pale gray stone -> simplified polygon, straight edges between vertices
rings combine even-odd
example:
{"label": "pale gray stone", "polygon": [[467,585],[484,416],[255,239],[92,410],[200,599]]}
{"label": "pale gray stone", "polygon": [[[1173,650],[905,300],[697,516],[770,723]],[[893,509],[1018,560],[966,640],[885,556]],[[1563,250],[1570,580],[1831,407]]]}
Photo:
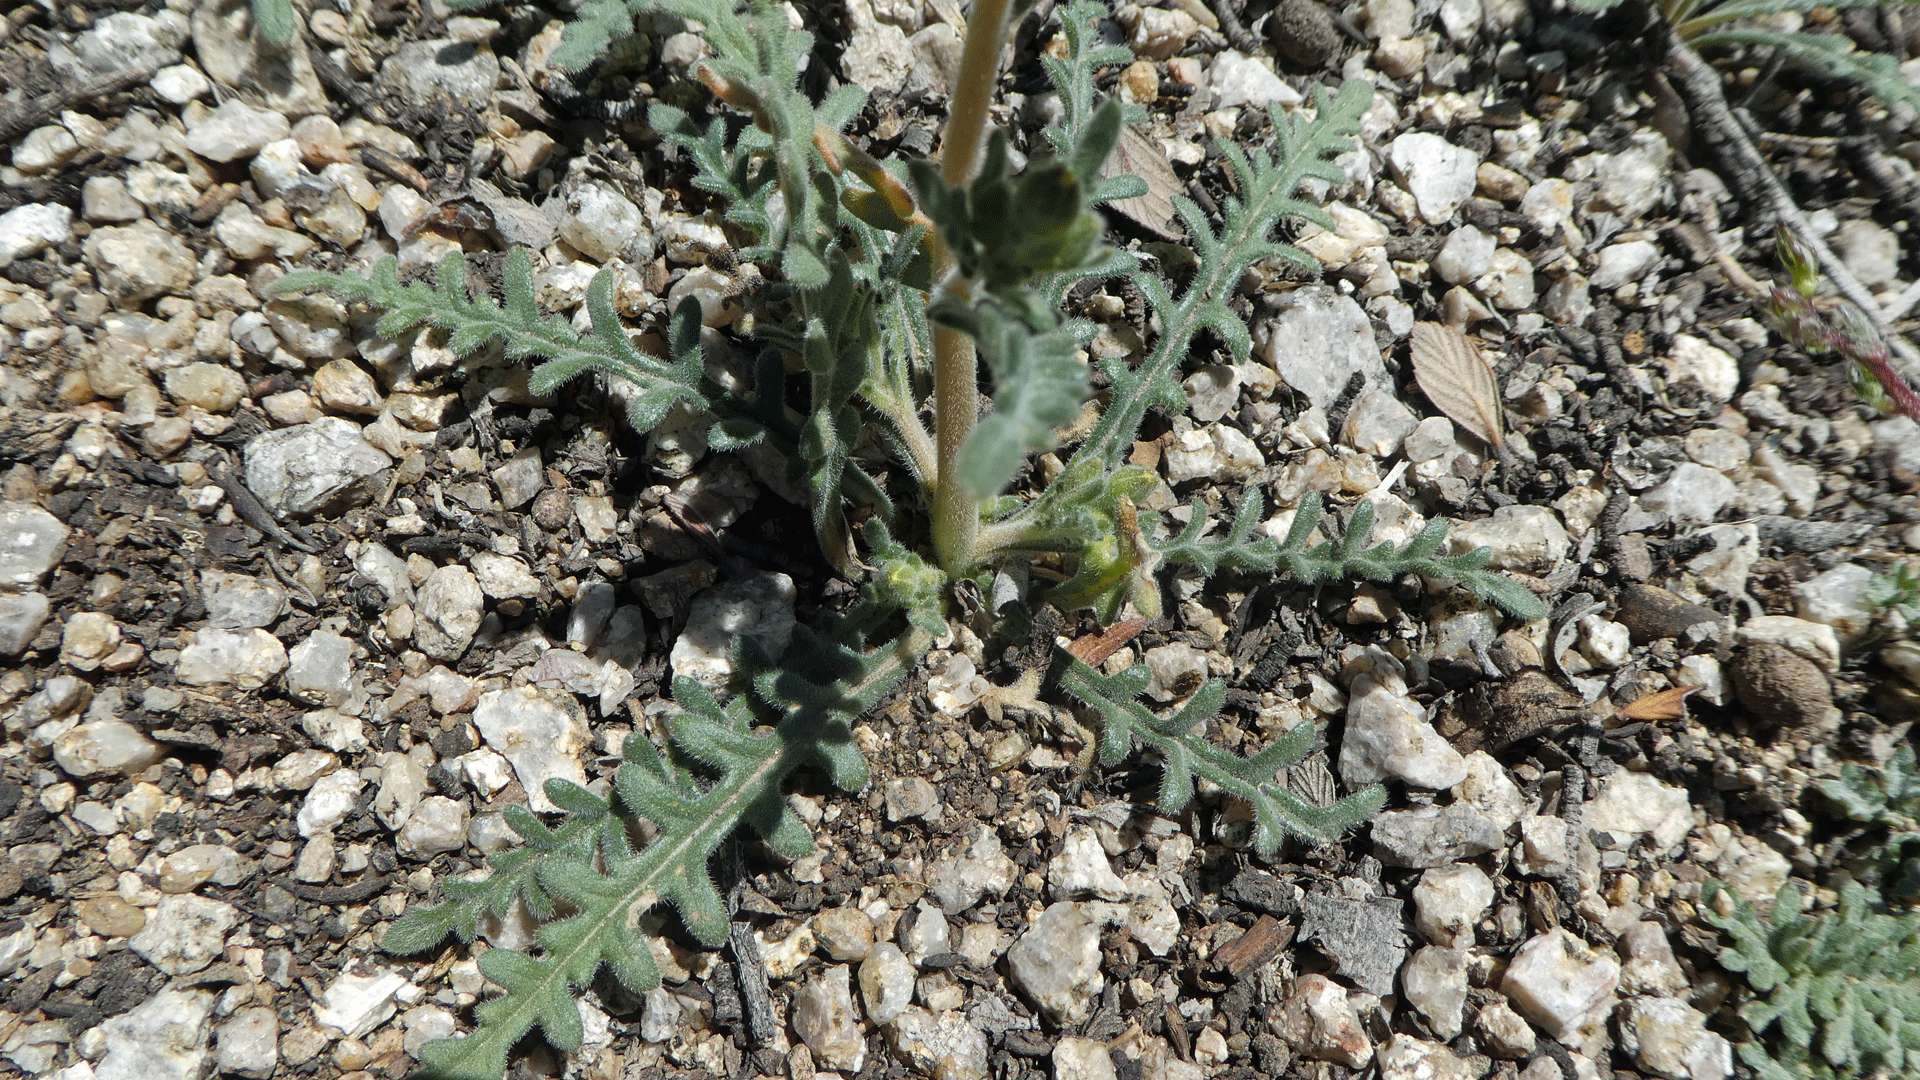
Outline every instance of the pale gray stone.
{"label": "pale gray stone", "polygon": [[951,929],[943,912],[935,905],[923,899],[900,922],[898,933],[899,944],[907,959],[916,965],[924,963],[928,958],[951,953]]}
{"label": "pale gray stone", "polygon": [[464,105],[483,108],[497,88],[501,77],[501,65],[486,44],[443,39],[407,42],[381,65],[378,81],[420,104],[430,103],[443,94]]}
{"label": "pale gray stone", "polygon": [[179,237],[146,220],[127,226],[97,227],[82,244],[89,264],[93,267],[101,292],[123,306],[133,306],[162,295],[184,295],[195,279],[198,263],[191,249]]}
{"label": "pale gray stone", "polygon": [[1381,458],[1390,457],[1401,449],[1403,443],[1419,424],[1419,420],[1395,394],[1383,389],[1369,391],[1362,395],[1349,412],[1341,433],[1342,441],[1351,447]]}
{"label": "pale gray stone", "polygon": [[1338,762],[1342,779],[1352,789],[1391,778],[1428,790],[1445,790],[1465,780],[1468,772],[1463,757],[1427,722],[1425,709],[1409,696],[1401,663],[1384,650],[1373,648],[1366,655],[1366,666],[1353,678],[1347,710],[1347,724]]}
{"label": "pale gray stone", "polygon": [[794,1030],[812,1053],[816,1065],[852,1074],[860,1071],[865,1062],[866,1044],[854,1006],[850,986],[850,968],[845,965],[834,965],[808,980],[794,996],[791,1015]]}
{"label": "pale gray stone", "polygon": [[473,574],[464,566],[450,565],[437,568],[418,593],[414,643],[423,652],[437,660],[457,661],[469,648],[484,616],[482,591]]}
{"label": "pale gray stone", "polygon": [[1638,501],[1641,509],[1684,526],[1711,522],[1738,494],[1737,485],[1720,472],[1689,461],[1677,466],[1664,483],[1639,495]]}
{"label": "pale gray stone", "polygon": [[278,517],[331,514],[370,500],[379,490],[378,480],[392,460],[363,437],[359,426],[340,417],[324,417],[306,424],[265,432],[249,441],[244,451],[247,487]]}
{"label": "pale gray stone", "polygon": [[88,721],[59,736],[53,744],[54,761],[68,774],[77,778],[135,774],[160,761],[166,752],[137,728],[119,719]]}
{"label": "pale gray stone", "polygon": [[986,1080],[988,1073],[988,1043],[985,1035],[962,1014],[953,1012],[932,1013],[919,1007],[909,1007],[895,1019],[888,1032],[896,1053],[917,1075],[934,1077],[938,1080]]}
{"label": "pale gray stone", "polygon": [[1055,1045],[1052,1054],[1053,1074],[1054,1080],[1119,1080],[1107,1043],[1102,1041],[1073,1036],[1062,1037]]}
{"label": "pale gray stone", "polygon": [[271,1075],[278,1063],[278,1014],[271,1008],[253,1007],[240,1010],[218,1026],[216,1031],[217,1065],[220,1072],[261,1080]]}
{"label": "pale gray stone", "polygon": [[1725,1038],[1705,1028],[1705,1016],[1682,1000],[1670,996],[1635,999],[1626,1005],[1619,1026],[1622,1047],[1649,1073],[1672,1080],[1725,1080],[1733,1071],[1732,1047]]}
{"label": "pale gray stone", "polygon": [[178,63],[181,59],[181,48],[189,33],[188,21],[178,12],[168,9],[150,16],[131,12],[116,12],[102,17],[70,43],[57,42],[48,49],[47,59],[54,69],[70,80],[84,81],[129,70],[144,68],[155,69]]}
{"label": "pale gray stone", "polygon": [[373,965],[361,969],[344,971],[329,984],[314,1008],[314,1019],[320,1026],[346,1038],[360,1038],[370,1033],[396,1013],[395,996],[409,985],[404,976],[390,969]]}
{"label": "pale gray stone", "polygon": [[1290,1043],[1299,1055],[1307,1059],[1337,1062],[1359,1069],[1373,1060],[1374,1048],[1361,1025],[1346,989],[1323,975],[1314,974],[1298,978],[1281,1004],[1273,1021],[1273,1029],[1278,1036]]}
{"label": "pale gray stone", "polygon": [[269,627],[289,610],[287,592],[276,583],[251,576],[210,569],[201,572],[200,580],[202,601],[206,608],[209,627],[232,630]]}
{"label": "pale gray stone", "polygon": [[1546,573],[1566,557],[1571,548],[1571,540],[1557,513],[1549,507],[1516,504],[1497,508],[1488,518],[1465,523],[1450,532],[1451,549],[1455,554],[1484,546],[1492,552],[1488,565],[1495,569],[1510,569],[1536,573]]}
{"label": "pale gray stone", "polygon": [[997,829],[983,826],[964,854],[957,853],[937,861],[931,869],[929,891],[947,915],[957,915],[972,908],[985,897],[1002,895],[1012,885],[1016,872],[1016,865],[1004,852]]}
{"label": "pale gray stone", "polygon": [[251,157],[268,144],[289,137],[291,129],[286,117],[275,111],[258,108],[236,96],[203,115],[186,132],[186,146],[196,154],[213,161],[225,163]]}
{"label": "pale gray stone", "polygon": [[526,687],[517,687],[484,693],[473,709],[473,721],[488,745],[507,758],[527,795],[530,808],[544,813],[557,810],[544,791],[547,779],[560,778],[584,787],[587,782],[580,759],[590,744],[590,734],[583,709],[569,694]]}
{"label": "pale gray stone", "polygon": [[1436,867],[1496,850],[1503,844],[1503,834],[1487,817],[1472,807],[1456,803],[1444,807],[1430,806],[1414,809],[1383,812],[1373,820],[1372,835],[1376,851],[1383,861],[1391,865],[1419,868]]}
{"label": "pale gray stone", "polygon": [[200,1080],[206,1071],[209,1022],[217,996],[204,990],[162,989],[128,1012],[107,1019],[101,1024],[105,1051],[91,1072],[93,1080]]}
{"label": "pale gray stone", "polygon": [[71,530],[50,513],[34,504],[25,502],[0,502],[0,583],[16,589],[33,588],[64,556]]}
{"label": "pale gray stone", "polygon": [[181,650],[175,669],[176,678],[184,684],[194,686],[230,685],[240,689],[258,689],[268,684],[289,666],[286,650],[272,634],[263,629],[229,630],[208,628],[195,631],[191,643]]}
{"label": "pale gray stone", "polygon": [[768,655],[776,659],[783,655],[790,641],[796,621],[793,612],[796,593],[792,580],[785,574],[763,573],[719,584],[695,596],[689,608],[686,625],[672,647],[670,659],[674,674],[692,677],[714,691],[724,687],[732,672],[730,653],[735,637],[752,637]]}
{"label": "pale gray stone", "polygon": [[1562,928],[1556,928],[1526,941],[1514,956],[1502,980],[1501,989],[1516,1009],[1556,1039],[1567,1043],[1577,1038],[1582,1029],[1603,1025],[1613,1010],[1621,966],[1614,958],[1594,950]]}
{"label": "pale gray stone", "polygon": [[873,920],[858,907],[847,905],[828,909],[817,914],[811,922],[816,939],[828,956],[837,961],[862,962],[871,952],[875,943]]}
{"label": "pale gray stone", "polygon": [[470,813],[465,802],[437,795],[423,798],[398,833],[396,846],[402,855],[424,859],[441,852],[458,851],[466,844]]}
{"label": "pale gray stone", "polygon": [[1324,409],[1334,404],[1355,372],[1363,376],[1363,389],[1391,388],[1385,365],[1373,336],[1371,320],[1357,302],[1333,289],[1315,285],[1284,293],[1268,326],[1266,344],[1261,355],[1285,383],[1306,396],[1312,404]]}
{"label": "pale gray stone", "polygon": [[1059,854],[1048,863],[1047,874],[1049,895],[1057,900],[1098,898],[1111,901],[1125,900],[1129,894],[1126,885],[1113,870],[1107,855],[1094,832],[1085,826],[1076,826],[1070,829]]}
{"label": "pale gray stone", "polygon": [[237,908],[220,901],[187,893],[163,896],[157,905],[149,910],[145,925],[128,942],[132,949],[164,973],[175,976],[187,975],[201,970],[223,953],[226,936],[242,919]]}
{"label": "pale gray stone", "polygon": [[1401,984],[1409,1004],[1426,1017],[1435,1034],[1450,1040],[1462,1031],[1463,1013],[1468,991],[1468,953],[1463,950],[1429,945],[1417,951],[1400,973]]}
{"label": "pale gray stone", "polygon": [[1415,925],[1431,944],[1456,949],[1468,949],[1475,944],[1475,925],[1494,900],[1494,884],[1485,872],[1473,864],[1462,863],[1428,869],[1414,887]]}
{"label": "pale gray stone", "polygon": [[1585,806],[1582,820],[1587,828],[1626,837],[1648,836],[1657,850],[1666,851],[1683,840],[1693,825],[1693,810],[1687,791],[1647,774],[1622,769],[1602,780],[1598,791]]}
{"label": "pale gray stone", "polygon": [[652,247],[652,237],[647,221],[640,208],[607,185],[589,182],[571,188],[559,206],[558,234],[561,239],[594,261],[604,263],[640,246]]}
{"label": "pale gray stone", "polygon": [[1413,132],[1398,136],[1388,147],[1388,163],[1402,184],[1413,197],[1421,217],[1430,225],[1447,221],[1476,190],[1479,159],[1473,152],[1454,145],[1441,136],[1424,132]]}
{"label": "pale gray stone", "polygon": [[1263,109],[1273,102],[1288,106],[1299,104],[1304,98],[1301,94],[1277,75],[1273,69],[1253,58],[1230,49],[1215,55],[1207,81],[1214,94],[1215,108],[1246,107]]}
{"label": "pale gray stone", "polygon": [[14,208],[0,215],[0,268],[9,265],[16,259],[32,256],[49,247],[60,245],[71,239],[72,209],[60,204],[29,203]]}
{"label": "pale gray stone", "polygon": [[471,570],[483,593],[496,599],[536,598],[540,591],[540,582],[521,559],[489,552],[478,552],[471,558]]}
{"label": "pale gray stone", "polygon": [[1049,905],[1007,952],[1010,976],[1015,984],[1056,1023],[1071,1024],[1085,1019],[1091,1012],[1094,997],[1104,988],[1105,980],[1100,968],[1100,921],[1080,903],[1062,901]]}
{"label": "pale gray stone", "polygon": [[1655,267],[1659,258],[1658,248],[1649,241],[1634,240],[1609,245],[1599,251],[1597,267],[1589,280],[1594,288],[1609,290],[1639,280]]}
{"label": "pale gray stone", "polygon": [[296,827],[301,836],[309,837],[328,832],[345,820],[355,807],[358,794],[365,782],[358,770],[341,768],[320,777],[311,783],[307,796],[296,816]]}
{"label": "pale gray stone", "polygon": [[875,1024],[884,1026],[893,1022],[911,1004],[916,980],[915,969],[898,946],[890,942],[880,942],[873,945],[859,968],[859,980],[868,1018]]}
{"label": "pale gray stone", "polygon": [[1458,285],[1471,282],[1486,273],[1490,268],[1498,239],[1469,224],[1455,230],[1449,236],[1431,262],[1431,270],[1449,284]]}
{"label": "pale gray stone", "polygon": [[[289,695],[307,704],[337,707],[346,702],[351,695],[353,642],[341,635],[317,630],[289,651],[286,676]],[[329,747],[338,750],[346,747]]]}

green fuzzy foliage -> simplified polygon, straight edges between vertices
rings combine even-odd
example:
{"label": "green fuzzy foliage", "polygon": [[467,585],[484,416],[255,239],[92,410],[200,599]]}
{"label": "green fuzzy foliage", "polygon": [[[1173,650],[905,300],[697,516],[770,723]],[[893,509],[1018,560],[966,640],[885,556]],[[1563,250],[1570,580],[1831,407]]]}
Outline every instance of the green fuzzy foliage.
{"label": "green fuzzy foliage", "polygon": [[[813,847],[809,831],[785,804],[782,780],[801,764],[816,760],[842,788],[857,791],[868,782],[868,768],[852,737],[849,723],[895,685],[925,649],[929,638],[914,631],[871,653],[846,643],[862,639],[873,615],[862,610],[817,632],[798,632],[783,667],[745,651],[735,659],[751,672],[760,700],[777,721],[771,727],[751,728],[755,715],[740,697],[724,709],[698,682],[675,679],[675,698],[685,711],[673,721],[665,754],[640,732],[627,738],[608,800],[564,781],[549,781],[546,792],[571,820],[551,831],[523,811],[509,818],[528,846],[490,857],[491,876],[479,882],[445,882],[446,903],[406,914],[391,927],[384,945],[397,953],[422,952],[450,935],[471,941],[483,913],[503,914],[516,896],[544,923],[536,933],[537,953],[493,949],[480,956],[481,972],[505,991],[476,1008],[477,1029],[465,1038],[433,1042],[424,1049],[422,1076],[456,1080],[498,1080],[515,1043],[537,1028],[554,1047],[570,1051],[583,1039],[575,996],[605,968],[628,991],[641,994],[658,986],[660,974],[633,919],[662,902],[674,907],[690,934],[711,947],[726,941],[730,920],[706,867],[714,850],[744,822],[783,857],[799,858]],[[650,843],[634,847],[632,822],[649,821],[658,831]]]}
{"label": "green fuzzy foliage", "polygon": [[1323,518],[1319,493],[1308,493],[1297,511],[1285,540],[1277,543],[1269,537],[1251,538],[1260,519],[1261,497],[1257,490],[1248,488],[1226,535],[1207,539],[1208,522],[1204,509],[1196,505],[1185,531],[1158,548],[1165,561],[1190,565],[1209,576],[1222,565],[1250,571],[1281,571],[1307,585],[1339,579],[1389,581],[1408,573],[1435,580],[1457,582],[1479,599],[1498,606],[1512,616],[1529,621],[1546,617],[1547,609],[1539,598],[1508,576],[1486,568],[1489,552],[1482,548],[1455,555],[1438,555],[1449,528],[1444,519],[1431,520],[1421,533],[1401,547],[1386,543],[1365,547],[1376,516],[1371,501],[1356,505],[1341,540],[1309,547],[1307,542]]}
{"label": "green fuzzy foliage", "polygon": [[1910,1076],[1920,1072],[1920,911],[1895,916],[1880,908],[1867,888],[1847,881],[1836,909],[1813,917],[1803,913],[1801,887],[1790,883],[1773,901],[1771,913],[1764,921],[1749,903],[1729,893],[1727,911],[1720,910],[1718,884],[1710,881],[1703,893],[1702,917],[1731,940],[1718,957],[1723,967],[1741,974],[1753,995],[1739,1013],[1756,1036],[1738,1047],[1742,1058],[1762,1080],[1845,1080],[1873,1076]]}
{"label": "green fuzzy foliage", "polygon": [[264,38],[275,45],[284,45],[290,42],[297,29],[297,15],[290,0],[251,0],[251,7],[254,23]]}
{"label": "green fuzzy foliage", "polygon": [[[1755,47],[1775,53],[1784,60],[1804,66],[1830,78],[1856,82],[1888,104],[1906,104],[1920,109],[1920,90],[1901,76],[1895,57],[1858,49],[1850,38],[1837,34],[1774,30],[1750,25],[1730,26],[1739,20],[1820,9],[1907,6],[1920,0],[1794,0],[1659,0],[1654,6],[1680,39],[1697,50],[1719,47]],[[1618,6],[1625,0],[1571,0],[1575,10],[1600,13]]]}
{"label": "green fuzzy foliage", "polygon": [[1154,752],[1162,762],[1163,776],[1158,805],[1163,813],[1176,816],[1191,802],[1197,778],[1209,781],[1252,806],[1255,814],[1254,847],[1263,856],[1271,856],[1285,837],[1292,836],[1315,844],[1330,842],[1377,813],[1385,803],[1385,789],[1375,784],[1323,808],[1314,808],[1274,781],[1277,771],[1300,762],[1314,747],[1316,726],[1304,722],[1259,753],[1245,758],[1211,744],[1199,727],[1218,714],[1225,701],[1226,683],[1217,679],[1208,681],[1177,710],[1166,717],[1157,716],[1136,699],[1151,683],[1151,672],[1142,664],[1108,676],[1065,654],[1061,686],[1096,712],[1102,721],[1098,754],[1103,767],[1117,766],[1137,748]]}
{"label": "green fuzzy foliage", "polygon": [[705,409],[717,408],[716,389],[705,379],[698,345],[699,307],[691,299],[676,312],[671,333],[672,357],[664,360],[642,353],[632,345],[613,305],[613,273],[603,269],[593,276],[586,296],[593,329],[583,337],[560,318],[541,315],[535,297],[531,262],[525,248],[510,251],[503,266],[504,307],[487,296],[469,296],[464,256],[456,252],[443,258],[434,281],[401,285],[396,261],[390,257],[377,262],[370,275],[300,271],[283,276],[275,287],[281,295],[322,290],[368,303],[384,312],[375,328],[381,337],[397,338],[427,324],[450,331],[449,348],[464,358],[497,341],[511,360],[541,360],[528,383],[535,394],[547,394],[588,371],[600,371],[619,378],[637,388],[628,405],[629,420],[638,432],[652,431],[674,405],[684,402]]}
{"label": "green fuzzy foliage", "polygon": [[1874,853],[1872,861],[1880,876],[1882,886],[1890,896],[1909,903],[1920,898],[1920,770],[1916,770],[1916,755],[1912,743],[1902,743],[1882,768],[1864,768],[1851,764],[1842,765],[1839,778],[1822,781],[1817,790],[1846,817],[1873,830]]}
{"label": "green fuzzy foliage", "polygon": [[[424,1050],[424,1076],[466,1080],[500,1077],[514,1045],[536,1031],[562,1051],[582,1041],[575,995],[600,975],[642,992],[660,979],[637,919],[664,902],[704,944],[725,939],[729,919],[707,869],[713,851],[744,825],[783,857],[804,855],[812,839],[784,802],[785,779],[810,762],[848,791],[870,779],[851,727],[945,635],[953,579],[1032,552],[1064,555],[1071,575],[1045,595],[1064,609],[1157,611],[1162,563],[1289,573],[1311,585],[1337,578],[1388,580],[1406,572],[1455,581],[1520,617],[1535,617],[1539,601],[1485,565],[1486,553],[1440,556],[1441,523],[1405,547],[1364,547],[1372,509],[1356,508],[1345,541],[1306,547],[1321,507],[1309,499],[1286,543],[1250,539],[1261,509],[1255,494],[1222,537],[1209,537],[1203,515],[1172,540],[1155,546],[1156,522],[1138,508],[1159,478],[1124,459],[1150,410],[1183,411],[1180,370],[1207,333],[1245,360],[1252,336],[1231,304],[1245,274],[1265,259],[1318,270],[1311,257],[1274,237],[1291,220],[1333,223],[1298,191],[1309,180],[1337,182],[1373,92],[1355,80],[1293,112],[1273,109],[1270,148],[1222,147],[1229,182],[1215,221],[1187,198],[1174,199],[1198,258],[1177,284],[1102,243],[1099,203],[1144,193],[1139,177],[1100,175],[1132,110],[1099,98],[1097,75],[1131,56],[1098,40],[1103,4],[1077,0],[1061,9],[1066,55],[1042,58],[1065,107],[1043,153],[1016,172],[1005,141],[994,140],[975,181],[952,189],[925,163],[873,161],[842,134],[866,103],[857,87],[810,99],[796,77],[814,42],[768,0],[586,0],[567,29],[555,64],[575,70],[633,34],[636,15],[663,12],[700,23],[710,51],[696,72],[718,101],[711,114],[655,103],[648,122],[724,218],[738,257],[759,267],[763,280],[743,297],[753,335],[750,373],[708,371],[699,305],[689,300],[667,316],[663,357],[637,350],[614,310],[612,274],[596,274],[587,294],[588,332],[538,310],[527,252],[505,257],[501,302],[469,287],[464,259],[449,256],[430,281],[403,285],[391,259],[368,275],[296,273],[281,281],[283,292],[322,289],[379,310],[382,336],[439,327],[462,357],[494,345],[509,359],[535,363],[530,389],[548,395],[589,374],[629,383],[632,426],[646,432],[675,412],[702,418],[712,450],[760,447],[785,462],[827,556],[863,589],[850,614],[797,630],[784,656],[765,656],[751,640],[736,644],[734,697],[725,701],[685,678],[672,689],[681,712],[661,739],[635,732],[605,795],[555,781],[545,791],[564,816],[544,822],[522,808],[507,816],[524,845],[489,857],[486,876],[442,883],[443,903],[411,911],[388,931],[387,947],[409,954],[478,935],[520,903],[541,923],[531,951],[489,950],[480,969],[505,991],[476,1008],[474,1033]],[[992,378],[992,402],[959,452],[952,480],[981,498],[1001,491],[1029,453],[1051,447],[1088,401],[1088,368],[1078,355],[1094,328],[1060,311],[1074,284],[1120,278],[1144,296],[1158,336],[1143,362],[1104,361],[1109,397],[1092,433],[1039,495],[995,500],[970,566],[940,567],[930,557],[925,516],[937,465],[926,420],[934,325],[969,335]],[[1377,786],[1318,809],[1289,794],[1273,777],[1313,749],[1314,728],[1303,727],[1247,759],[1212,746],[1199,729],[1221,709],[1225,688],[1213,682],[1168,718],[1139,703],[1144,668],[1112,676],[1069,664],[1057,684],[1102,718],[1101,759],[1111,766],[1138,748],[1163,763],[1162,807],[1187,806],[1203,779],[1254,807],[1256,848],[1269,855],[1288,837],[1329,842],[1382,807]],[[933,281],[935,234],[957,257],[949,280]]]}

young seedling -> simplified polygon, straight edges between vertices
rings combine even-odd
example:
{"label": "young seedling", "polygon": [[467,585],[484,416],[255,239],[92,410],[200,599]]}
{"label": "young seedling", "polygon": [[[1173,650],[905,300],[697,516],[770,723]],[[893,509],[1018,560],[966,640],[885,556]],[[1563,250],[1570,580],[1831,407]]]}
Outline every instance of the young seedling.
{"label": "young seedling", "polygon": [[[860,602],[773,657],[739,644],[734,673],[752,691],[722,703],[688,678],[673,681],[678,716],[666,746],[630,737],[609,797],[551,781],[545,792],[568,816],[555,827],[522,810],[508,816],[526,846],[493,856],[484,880],[443,882],[444,903],[408,913],[386,936],[389,949],[408,954],[476,935],[482,917],[521,901],[540,920],[536,951],[487,950],[480,969],[506,992],[478,1007],[475,1032],[425,1049],[430,1076],[497,1079],[514,1044],[536,1027],[561,1050],[582,1039],[574,994],[605,968],[629,991],[648,991],[660,978],[633,919],[664,900],[702,943],[724,942],[728,921],[706,866],[717,845],[746,823],[783,856],[804,854],[812,838],[784,804],[784,778],[814,761],[843,789],[860,790],[869,774],[850,727],[948,634],[947,606],[956,586],[1018,559],[1050,559],[1066,573],[1039,601],[1114,618],[1126,604],[1156,613],[1162,566],[1288,573],[1304,582],[1415,575],[1454,580],[1524,620],[1545,615],[1537,597],[1486,566],[1486,551],[1443,557],[1444,521],[1402,546],[1366,546],[1372,508],[1356,507],[1344,540],[1308,546],[1322,515],[1317,497],[1302,506],[1285,541],[1253,536],[1266,508],[1251,489],[1219,536],[1197,503],[1183,532],[1167,540],[1137,503],[1158,481],[1126,458],[1150,409],[1183,410],[1179,368],[1206,332],[1244,361],[1251,335],[1228,301],[1251,266],[1271,258],[1317,272],[1313,258],[1271,236],[1288,216],[1332,226],[1321,208],[1295,196],[1305,180],[1340,181],[1332,157],[1350,147],[1372,89],[1353,81],[1292,113],[1271,109],[1272,148],[1221,147],[1229,182],[1216,220],[1184,197],[1174,203],[1194,245],[1198,269],[1176,286],[1101,242],[1100,202],[1142,194],[1137,178],[1100,176],[1128,115],[1116,100],[1097,101],[1095,72],[1131,60],[1127,50],[1097,44],[1102,5],[1078,0],[1059,9],[1064,55],[1044,59],[1064,109],[1044,151],[1016,171],[1007,136],[985,122],[1016,7],[1002,0],[974,4],[939,161],[874,161],[841,133],[864,103],[852,86],[812,101],[794,76],[813,39],[767,2],[739,12],[725,0],[589,0],[567,32],[557,60],[577,68],[632,30],[635,13],[656,9],[700,23],[711,51],[698,77],[727,108],[703,124],[684,110],[655,103],[647,123],[692,163],[694,184],[714,197],[769,283],[753,320],[760,359],[745,386],[717,381],[703,361],[698,303],[672,311],[661,356],[637,349],[614,309],[612,274],[602,270],[587,292],[588,333],[538,310],[529,254],[506,257],[501,302],[469,295],[462,257],[448,257],[434,281],[403,285],[391,259],[370,274],[289,274],[283,291],[325,289],[382,310],[381,335],[438,326],[463,356],[491,343],[535,367],[530,389],[543,395],[593,371],[633,384],[627,417],[640,432],[687,408],[709,418],[714,450],[768,443],[790,463],[827,556],[864,582]],[[1099,758],[1110,766],[1144,747],[1164,764],[1163,808],[1184,806],[1202,777],[1253,806],[1257,849],[1270,854],[1286,835],[1326,842],[1379,810],[1385,793],[1370,787],[1323,808],[1302,803],[1274,780],[1313,747],[1310,725],[1246,759],[1208,744],[1205,725],[1224,705],[1224,684],[1210,682],[1167,719],[1138,704],[1145,668],[1107,673],[1066,660],[1058,685],[1102,723]],[[1035,492],[1003,493],[1029,453],[1053,448],[1089,398],[1084,346],[1095,328],[1060,312],[1068,289],[1086,279],[1123,279],[1144,297],[1157,338],[1143,359],[1103,361],[1104,407],[1059,474]],[[851,452],[874,426],[904,469],[911,492],[897,501]],[[977,408],[980,364],[991,374],[992,407]],[[803,381],[807,412],[792,413],[788,379]],[[653,823],[653,839],[636,847],[632,818]]]}

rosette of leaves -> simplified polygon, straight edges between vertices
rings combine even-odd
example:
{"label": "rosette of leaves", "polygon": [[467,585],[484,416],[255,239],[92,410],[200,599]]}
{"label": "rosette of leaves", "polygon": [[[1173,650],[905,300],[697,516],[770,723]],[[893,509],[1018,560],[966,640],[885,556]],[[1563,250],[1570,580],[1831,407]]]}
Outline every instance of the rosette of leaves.
{"label": "rosette of leaves", "polygon": [[1846,882],[1835,909],[1814,916],[1804,913],[1800,885],[1789,883],[1773,901],[1771,913],[1763,919],[1751,904],[1710,881],[1702,894],[1702,917],[1730,940],[1718,957],[1722,966],[1743,976],[1751,996],[1739,1012],[1755,1037],[1739,1045],[1740,1056],[1762,1080],[1855,1080],[1859,1078],[1912,1076],[1920,1071],[1920,912],[1890,915],[1864,885]]}
{"label": "rosette of leaves", "polygon": [[1867,860],[1888,897],[1908,904],[1920,899],[1920,771],[1915,770],[1916,756],[1912,743],[1902,743],[1882,768],[1865,768],[1852,764],[1842,765],[1840,777],[1823,781],[1817,790],[1849,819],[1864,826],[1873,849]]}

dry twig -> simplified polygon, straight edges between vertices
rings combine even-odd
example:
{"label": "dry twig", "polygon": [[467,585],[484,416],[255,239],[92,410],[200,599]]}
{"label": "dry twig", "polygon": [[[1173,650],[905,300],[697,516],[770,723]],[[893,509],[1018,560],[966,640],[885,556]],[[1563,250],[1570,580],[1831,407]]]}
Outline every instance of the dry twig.
{"label": "dry twig", "polygon": [[1667,68],[1688,100],[1700,134],[1722,162],[1735,186],[1751,197],[1763,201],[1781,226],[1788,228],[1815,257],[1843,296],[1858,307],[1909,368],[1920,368],[1920,353],[1887,323],[1875,298],[1830,250],[1760,154],[1726,101],[1719,76],[1687,43],[1670,34],[1667,55]]}

